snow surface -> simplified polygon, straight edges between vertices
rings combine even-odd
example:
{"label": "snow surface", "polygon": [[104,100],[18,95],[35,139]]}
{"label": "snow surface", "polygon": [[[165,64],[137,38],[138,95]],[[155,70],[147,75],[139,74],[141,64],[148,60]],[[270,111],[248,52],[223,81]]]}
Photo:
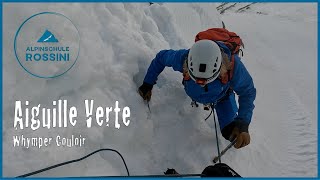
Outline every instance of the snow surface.
{"label": "snow surface", "polygon": [[[306,177],[317,177],[317,3],[284,4],[280,3],[257,3],[245,12],[237,13],[231,10],[225,12],[222,16],[215,10],[216,4],[166,3],[149,5],[149,3],[131,3],[65,4],[61,3],[41,4],[5,3],[3,7],[3,46],[3,175],[12,177],[33,171],[68,160],[79,158],[99,148],[114,148],[122,153],[132,175],[162,174],[167,168],[174,168],[181,173],[199,173],[210,164],[211,158],[217,154],[212,117],[207,123],[203,119],[209,114],[200,108],[192,108],[181,83],[182,75],[168,68],[160,75],[150,103],[151,113],[137,93],[137,88],[142,82],[148,66],[158,51],[165,49],[179,49],[191,47],[196,32],[212,27],[221,27],[221,19],[226,23],[227,28],[238,33],[243,38],[245,45],[243,60],[254,80],[257,91],[256,106],[250,129],[252,141],[250,145],[239,150],[231,149],[221,159],[244,177],[291,177],[295,176]],[[13,40],[17,29],[24,20],[32,15],[44,11],[59,12],[69,17],[78,28],[81,38],[81,48],[78,61],[70,71],[61,77],[53,79],[41,79],[30,76],[23,70],[15,59],[13,48]],[[66,99],[69,105],[75,105],[78,110],[78,123],[76,127],[31,130],[27,128],[23,130],[13,129],[14,105],[15,100],[30,101],[30,106],[39,104],[50,108],[53,100]],[[40,177],[101,176],[127,175],[124,166],[120,158],[112,152],[102,152],[81,162],[57,168],[35,176]],[[129,106],[131,110],[130,125],[127,127],[122,124],[119,130],[113,125],[100,127],[96,124],[88,129],[85,124],[84,103],[85,99],[93,99],[96,106],[109,107],[119,100],[120,107]],[[33,137],[44,136],[68,136],[81,134],[87,139],[84,147],[63,148],[54,146],[40,148],[29,148],[13,147],[12,136],[20,134]],[[228,142],[219,134],[219,142],[222,147],[228,146]],[[110,123],[115,118],[110,115]]]}

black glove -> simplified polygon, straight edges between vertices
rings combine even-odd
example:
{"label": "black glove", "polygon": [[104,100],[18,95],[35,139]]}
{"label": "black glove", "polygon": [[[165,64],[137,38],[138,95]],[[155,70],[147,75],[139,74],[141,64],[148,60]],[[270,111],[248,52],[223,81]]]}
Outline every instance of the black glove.
{"label": "black glove", "polygon": [[205,168],[201,174],[203,175],[200,177],[241,177],[240,175],[227,165],[223,163],[217,163],[219,164],[211,165]]}
{"label": "black glove", "polygon": [[180,174],[174,169],[170,169],[168,168],[166,172],[163,173],[166,175],[175,175]]}
{"label": "black glove", "polygon": [[151,98],[153,85],[151,85],[147,83],[144,82],[139,88],[139,93],[141,97],[145,100],[150,101]]}
{"label": "black glove", "polygon": [[249,124],[244,121],[245,120],[235,118],[235,120],[222,129],[221,133],[225,139],[231,141],[236,138],[237,140],[236,144],[234,146],[236,149],[241,148],[249,144],[250,142],[250,135],[248,131]]}

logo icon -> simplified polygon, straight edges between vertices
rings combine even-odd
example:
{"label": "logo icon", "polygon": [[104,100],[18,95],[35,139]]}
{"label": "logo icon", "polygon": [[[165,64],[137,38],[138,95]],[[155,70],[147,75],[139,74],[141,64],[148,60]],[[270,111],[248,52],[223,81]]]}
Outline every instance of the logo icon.
{"label": "logo icon", "polygon": [[48,42],[58,42],[58,41],[55,37],[50,31],[46,30],[39,40],[36,42],[43,42],[41,43]]}
{"label": "logo icon", "polygon": [[23,69],[30,74],[36,77],[43,78],[54,78],[62,75],[69,71],[74,65],[78,59],[80,48],[80,37],[77,28],[69,18],[61,14],[53,12],[42,12],[32,16],[23,22],[17,31],[14,41],[14,50],[17,60]]}

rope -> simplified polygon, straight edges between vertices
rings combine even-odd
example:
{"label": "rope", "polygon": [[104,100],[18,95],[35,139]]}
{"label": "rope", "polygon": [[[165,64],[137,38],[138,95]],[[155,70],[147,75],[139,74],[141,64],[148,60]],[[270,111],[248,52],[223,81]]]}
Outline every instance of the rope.
{"label": "rope", "polygon": [[208,118],[205,118],[205,121],[210,117],[213,111],[211,110],[210,114],[206,117]]}
{"label": "rope", "polygon": [[26,177],[37,174],[50,170],[54,168],[55,168],[66,165],[72,163],[73,163],[84,160],[85,159],[92,155],[101,151],[112,151],[117,153],[121,158],[125,166],[128,176],[130,176],[130,174],[128,168],[124,159],[122,155],[117,151],[113,149],[100,149],[98,150],[97,150],[81,158],[73,160],[68,161],[51,166],[46,168],[42,169],[29,173],[19,176],[16,178]]}
{"label": "rope", "polygon": [[[204,174],[170,174],[166,175],[134,175],[129,177],[194,177],[201,176],[199,177],[206,176],[205,174]],[[82,178],[107,178],[114,177],[121,178],[123,177],[124,178],[128,176],[85,176]],[[77,177],[67,177],[70,178],[79,178]]]}
{"label": "rope", "polygon": [[[130,176],[130,174],[126,163],[122,155],[117,151],[113,149],[99,149],[81,158],[73,160],[68,161],[61,163],[45,168],[29,173],[15,177],[18,178],[22,178],[30,176],[44,172],[58,167],[73,163],[81,161],[87,158],[92,155],[101,151],[112,151],[117,153],[121,158],[125,166],[127,172],[127,176],[86,176],[82,177],[85,178],[97,178],[116,177],[128,177],[128,176],[133,177],[192,177],[199,176],[201,177],[205,175],[203,174],[177,174],[159,175],[138,175]],[[66,177],[69,178],[80,178],[78,177]]]}
{"label": "rope", "polygon": [[[217,128],[216,122],[215,113],[213,113],[214,120],[215,130],[216,138],[217,146],[219,161],[220,164],[221,162],[221,155],[219,145],[219,141],[218,137]],[[214,112],[214,108],[212,108],[212,112]]]}
{"label": "rope", "polygon": [[212,113],[213,115],[215,128],[215,132],[217,145],[218,155],[219,163],[221,163],[221,155],[220,151],[219,142],[217,128],[215,115],[214,110],[214,106],[211,106],[211,110],[212,109],[210,113],[205,119],[205,122],[211,115]]}

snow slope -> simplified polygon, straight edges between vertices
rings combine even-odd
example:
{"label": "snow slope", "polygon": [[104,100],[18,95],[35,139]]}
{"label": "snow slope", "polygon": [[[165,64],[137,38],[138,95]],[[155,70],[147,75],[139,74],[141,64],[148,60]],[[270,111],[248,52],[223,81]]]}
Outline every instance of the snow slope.
{"label": "snow slope", "polygon": [[[114,148],[122,153],[132,175],[162,174],[167,168],[174,168],[181,173],[200,173],[209,164],[212,157],[217,154],[212,117],[208,123],[203,120],[209,114],[200,108],[192,108],[181,83],[182,75],[168,68],[160,75],[150,103],[151,113],[136,92],[151,61],[158,51],[170,48],[177,49],[191,47],[196,32],[212,27],[221,27],[221,17],[229,29],[235,31],[245,40],[245,54],[243,60],[254,79],[258,93],[254,115],[250,129],[252,141],[249,146],[239,150],[231,149],[222,159],[244,177],[311,176],[317,175],[317,61],[317,4],[259,4],[254,7],[266,13],[258,14],[254,11],[243,13],[228,12],[222,16],[215,10],[216,4],[166,3],[149,5],[149,3],[61,4],[15,4],[5,3],[3,10],[3,40],[4,48],[3,65],[3,175],[12,177],[68,160],[78,158],[100,148]],[[67,74],[55,79],[43,79],[35,78],[26,73],[14,59],[13,40],[16,30],[25,19],[36,13],[45,11],[60,12],[70,18],[79,30],[81,38],[81,49],[78,62]],[[13,130],[14,101],[19,100],[29,100],[31,105],[41,105],[50,107],[53,100],[66,99],[68,103],[77,106],[78,112],[84,112],[84,99],[95,99],[95,106],[114,106],[115,101],[119,101],[120,107],[129,106],[131,110],[131,124],[127,127],[123,125],[117,130],[112,123],[109,127],[95,126],[89,129],[85,127],[85,113],[79,113],[77,127],[31,130]],[[36,176],[43,177],[126,175],[125,169],[119,157],[111,152],[102,152],[84,161],[42,173]],[[84,147],[62,148],[52,146],[48,148],[12,148],[12,135],[23,134],[27,136],[68,136],[81,134],[87,139]],[[220,144],[224,147],[229,143],[219,135]]]}
{"label": "snow slope", "polygon": [[[316,4],[268,4],[255,4],[255,8],[252,8],[250,12],[240,13],[235,14],[231,12],[223,16],[223,20],[235,31],[240,33],[245,42],[245,61],[248,67],[252,72],[258,91],[256,102],[255,117],[257,123],[253,123],[251,129],[257,136],[254,141],[261,147],[265,147],[265,153],[277,158],[271,161],[266,161],[265,166],[274,166],[279,170],[266,168],[265,171],[271,174],[276,172],[282,175],[287,176],[288,171],[293,176],[316,175],[317,167],[317,75],[317,15]],[[262,15],[251,13],[260,11]],[[251,154],[249,149],[246,153]],[[247,21],[240,21],[245,18]]]}

